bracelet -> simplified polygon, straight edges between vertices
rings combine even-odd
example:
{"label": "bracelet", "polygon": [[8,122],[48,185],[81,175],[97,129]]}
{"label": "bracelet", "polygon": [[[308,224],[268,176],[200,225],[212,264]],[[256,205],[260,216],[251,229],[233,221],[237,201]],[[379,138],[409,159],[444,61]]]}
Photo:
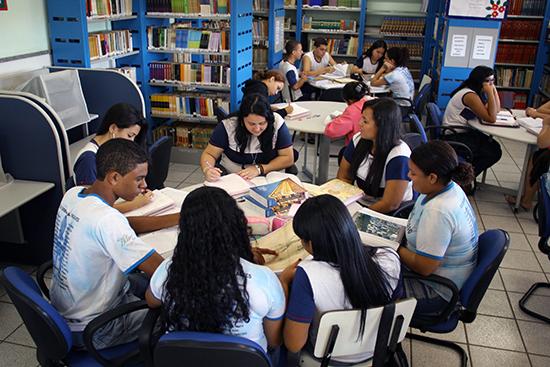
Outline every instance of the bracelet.
{"label": "bracelet", "polygon": [[258,175],[262,175],[263,173],[263,169],[262,171],[261,165],[257,164],[255,166],[258,172]]}

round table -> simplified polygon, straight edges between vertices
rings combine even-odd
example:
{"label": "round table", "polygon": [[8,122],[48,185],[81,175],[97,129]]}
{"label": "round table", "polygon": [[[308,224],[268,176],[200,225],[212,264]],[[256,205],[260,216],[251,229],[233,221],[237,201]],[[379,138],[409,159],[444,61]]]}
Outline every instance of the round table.
{"label": "round table", "polygon": [[[285,120],[287,126],[289,130],[305,133],[306,148],[304,151],[304,161],[302,171],[308,176],[310,176],[314,184],[321,184],[327,181],[330,150],[330,139],[324,135],[326,117],[335,111],[342,111],[348,106],[343,102],[320,101],[305,101],[303,102],[293,102],[302,107],[310,110],[311,116],[295,120]],[[319,151],[319,160],[317,163],[317,154],[314,154],[313,163],[313,172],[309,172],[307,168],[307,138],[308,134],[313,134],[315,138],[315,152]]]}

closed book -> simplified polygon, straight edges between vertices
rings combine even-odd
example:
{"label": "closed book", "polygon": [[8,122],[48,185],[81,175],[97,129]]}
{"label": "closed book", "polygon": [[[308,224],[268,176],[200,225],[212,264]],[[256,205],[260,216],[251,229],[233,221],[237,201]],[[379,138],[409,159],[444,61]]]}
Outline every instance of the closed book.
{"label": "closed book", "polygon": [[271,208],[276,212],[282,212],[288,210],[293,203],[301,203],[306,197],[306,190],[290,178],[287,178],[280,181],[254,187],[250,189],[250,196],[259,203],[267,208]]}

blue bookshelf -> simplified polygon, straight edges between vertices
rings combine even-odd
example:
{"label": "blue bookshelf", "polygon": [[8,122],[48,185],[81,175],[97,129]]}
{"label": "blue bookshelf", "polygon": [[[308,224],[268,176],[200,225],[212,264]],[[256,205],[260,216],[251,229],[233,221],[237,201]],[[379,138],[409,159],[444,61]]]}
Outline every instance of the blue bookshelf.
{"label": "blue bookshelf", "polygon": [[[285,12],[283,0],[254,0],[254,21],[263,22],[267,22],[267,34],[261,34],[254,42],[253,70],[257,70],[272,69],[277,68],[282,59],[284,46],[284,32],[277,35],[278,30],[282,30],[284,23],[284,18]],[[275,44],[279,36],[280,40],[279,45]]]}
{"label": "blue bookshelf", "polygon": [[538,106],[544,102],[550,100],[550,4],[547,0],[543,19],[541,32],[539,36],[539,43],[536,60],[534,68],[534,76],[530,92],[529,105]]}

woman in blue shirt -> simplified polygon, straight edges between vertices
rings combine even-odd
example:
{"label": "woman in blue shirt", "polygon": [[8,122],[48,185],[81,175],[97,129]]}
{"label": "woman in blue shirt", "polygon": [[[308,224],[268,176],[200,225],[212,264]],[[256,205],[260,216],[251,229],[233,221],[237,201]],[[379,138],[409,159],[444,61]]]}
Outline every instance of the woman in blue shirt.
{"label": "woman in blue shirt", "polygon": [[272,112],[269,102],[262,96],[258,94],[251,94],[244,97],[241,103],[238,115],[224,120],[216,126],[208,144],[201,156],[200,164],[207,181],[216,181],[222,173],[222,169],[216,167],[219,159],[219,166],[230,173],[236,173],[245,179],[249,180],[259,175],[263,175],[273,171],[284,170],[294,164],[294,155],[291,136],[282,117]]}
{"label": "woman in blue shirt", "polygon": [[[475,267],[477,260],[478,229],[474,212],[462,188],[470,185],[474,178],[473,168],[470,164],[458,162],[456,153],[448,143],[441,141],[431,141],[416,148],[411,155],[409,176],[413,183],[413,188],[420,194],[409,217],[406,231],[407,245],[399,247],[398,252],[404,265],[411,270],[424,276],[436,274],[452,281],[460,289]],[[451,299],[451,292],[443,286],[417,279],[405,279],[405,292],[407,297],[414,297],[418,300],[415,315],[433,314],[442,310]]]}
{"label": "woman in blue shirt", "polygon": [[360,125],[360,132],[356,134],[346,148],[336,177],[351,184],[356,183],[368,196],[372,197],[374,202],[368,207],[371,209],[383,213],[388,213],[398,209],[401,203],[413,199],[412,186],[407,175],[410,150],[407,144],[400,139],[401,119],[400,107],[391,98],[381,98],[365,102],[362,109],[362,117]]}

